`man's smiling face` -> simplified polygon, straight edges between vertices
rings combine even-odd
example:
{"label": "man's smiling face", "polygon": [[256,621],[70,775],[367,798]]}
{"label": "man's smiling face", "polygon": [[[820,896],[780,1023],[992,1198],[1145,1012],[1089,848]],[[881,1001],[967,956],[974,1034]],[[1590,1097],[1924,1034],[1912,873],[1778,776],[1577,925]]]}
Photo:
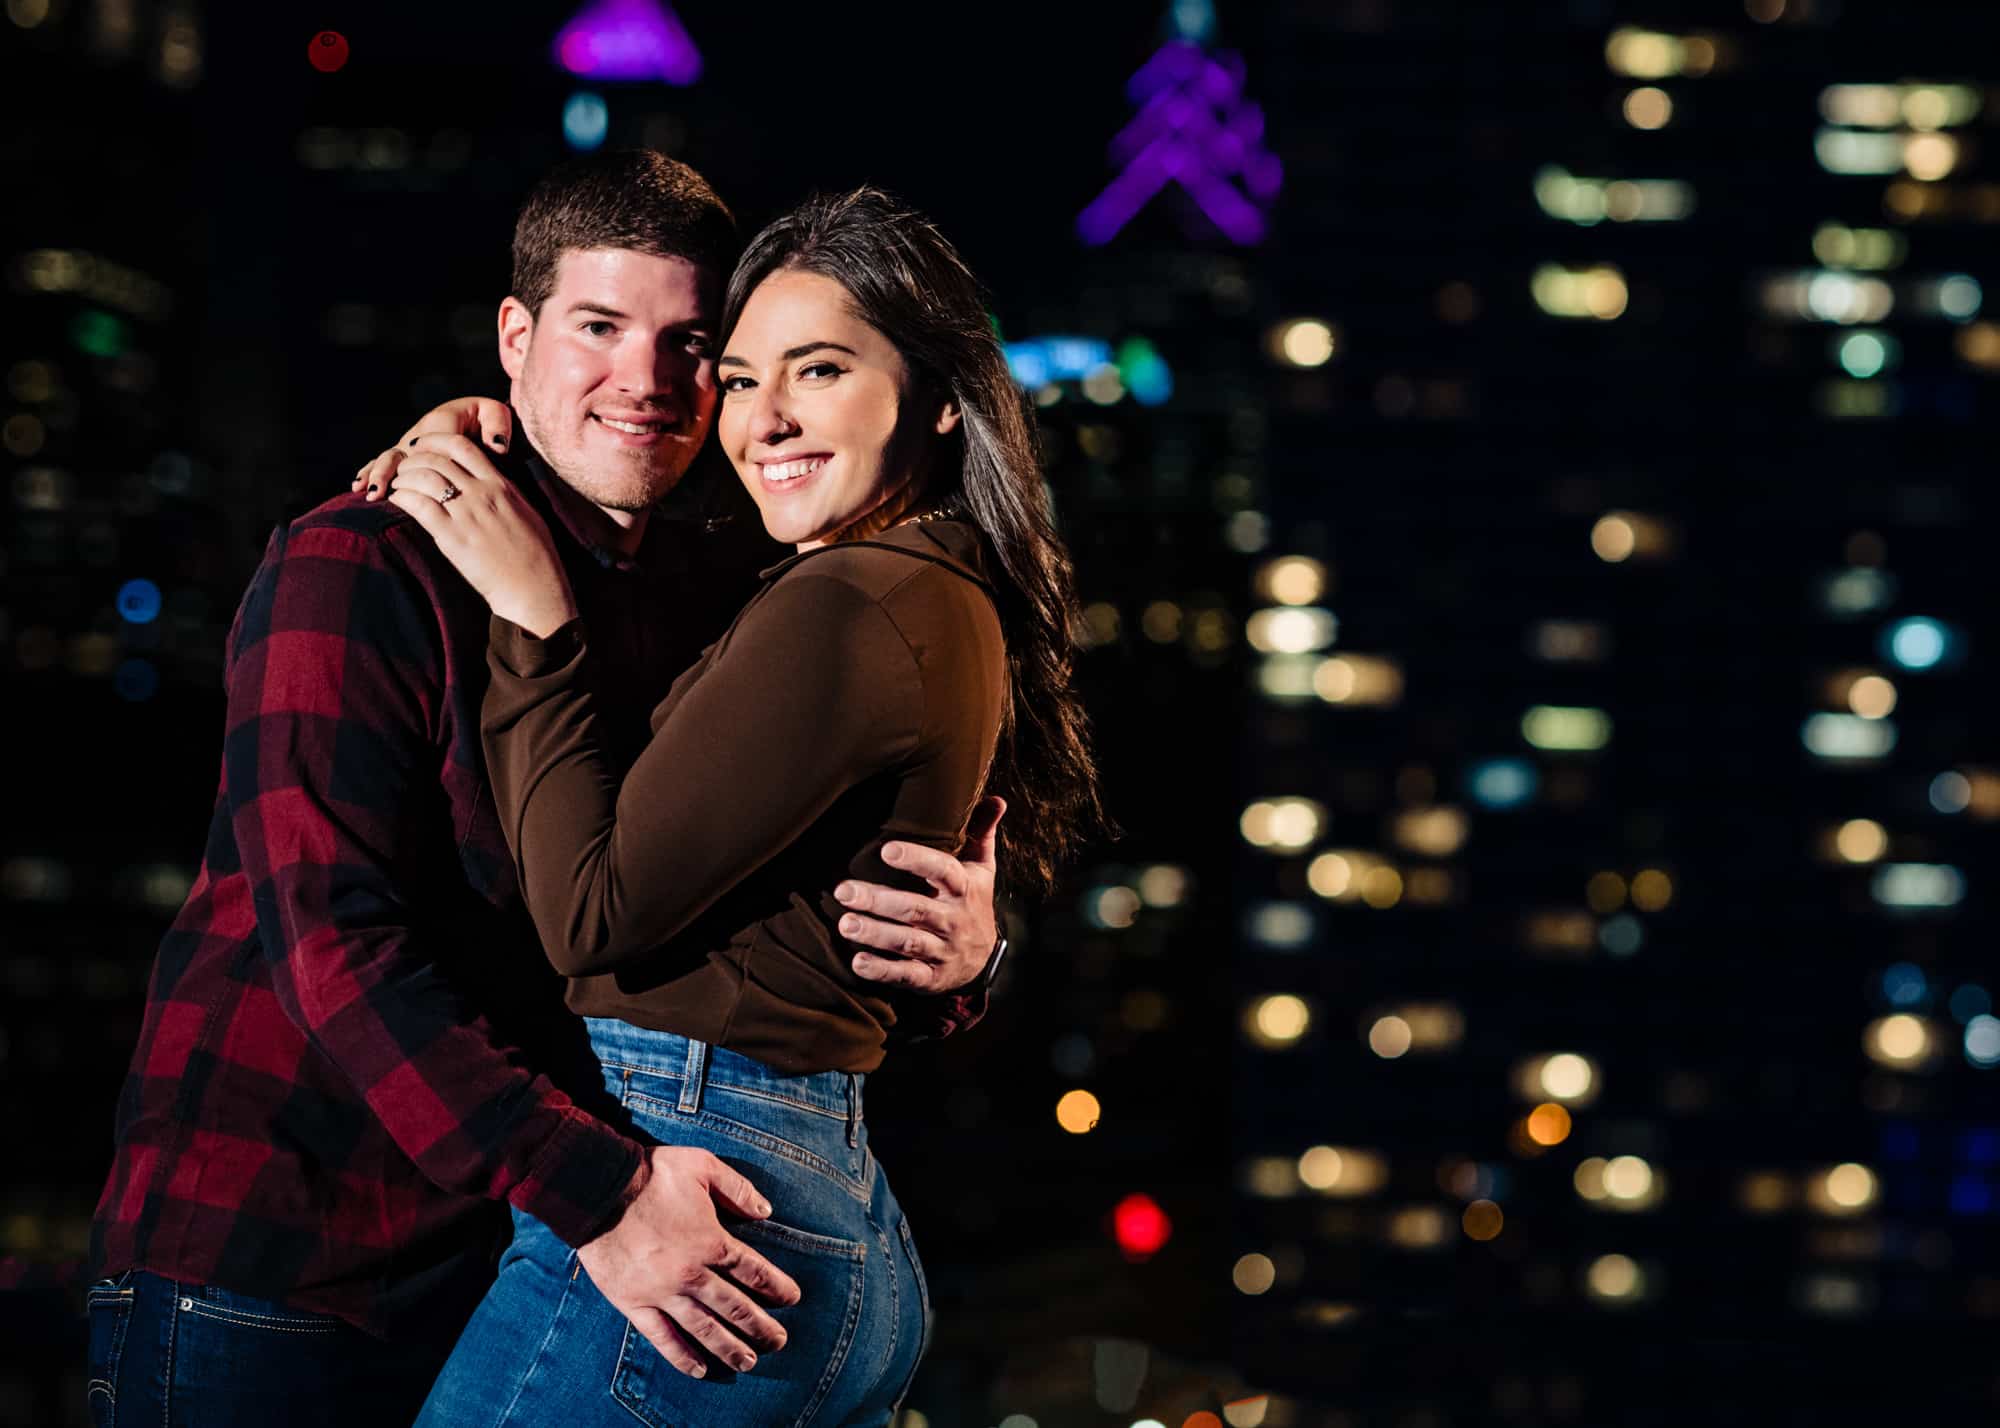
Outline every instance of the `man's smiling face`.
{"label": "man's smiling face", "polygon": [[649,508],[677,484],[708,434],[717,398],[712,344],[717,303],[717,276],[685,259],[608,248],[565,251],[558,262],[554,287],[537,316],[511,296],[500,311],[500,355],[512,382],[512,399],[531,442],[566,484],[606,511],[637,513]]}

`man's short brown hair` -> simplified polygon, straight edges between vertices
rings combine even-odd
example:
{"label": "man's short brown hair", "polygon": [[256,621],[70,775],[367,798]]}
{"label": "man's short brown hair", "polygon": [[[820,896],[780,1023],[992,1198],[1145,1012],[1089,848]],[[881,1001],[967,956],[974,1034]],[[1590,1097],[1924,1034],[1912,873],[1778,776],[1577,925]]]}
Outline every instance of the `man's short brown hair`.
{"label": "man's short brown hair", "polygon": [[512,294],[535,316],[554,289],[559,262],[564,251],[621,248],[662,257],[679,257],[711,272],[718,283],[724,278],[737,253],[738,237],[734,218],[704,178],[688,165],[654,150],[607,151],[574,159],[558,167],[537,183],[520,210],[513,238]]}

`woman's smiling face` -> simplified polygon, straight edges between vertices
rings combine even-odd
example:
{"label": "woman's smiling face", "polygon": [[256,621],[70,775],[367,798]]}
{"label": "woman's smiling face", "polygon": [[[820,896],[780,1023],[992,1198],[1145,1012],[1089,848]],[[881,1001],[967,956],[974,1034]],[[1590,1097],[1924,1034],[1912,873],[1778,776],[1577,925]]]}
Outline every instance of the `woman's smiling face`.
{"label": "woman's smiling face", "polygon": [[889,338],[855,314],[848,292],[832,278],[796,270],[778,270],[762,281],[745,303],[716,370],[722,394],[717,430],[725,452],[756,502],[771,537],[804,549],[881,530],[907,514],[921,494],[925,463],[936,437],[956,425],[957,411],[941,400],[914,411],[907,365]]}

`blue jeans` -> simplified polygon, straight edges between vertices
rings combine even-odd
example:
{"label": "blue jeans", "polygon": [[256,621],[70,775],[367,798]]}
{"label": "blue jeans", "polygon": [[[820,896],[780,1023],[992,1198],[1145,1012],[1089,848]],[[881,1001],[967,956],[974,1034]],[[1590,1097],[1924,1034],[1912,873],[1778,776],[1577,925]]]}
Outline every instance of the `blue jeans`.
{"label": "blue jeans", "polygon": [[586,1020],[610,1092],[641,1133],[663,1144],[706,1148],[747,1176],[775,1208],[767,1222],[741,1221],[723,1212],[729,1229],[799,1282],[803,1300],[791,1308],[766,1307],[786,1330],[788,1342],[740,1375],[710,1360],[707,1378],[691,1379],[673,1368],[596,1289],[571,1250],[536,1220],[517,1213],[514,1241],[425,1405],[419,1428],[475,1428],[559,1424],[569,1428],[685,1428],[781,1428],[785,1425],[887,1425],[909,1385],[928,1338],[931,1311],[908,1224],[867,1144],[861,1116],[862,1076],[841,1073],[787,1076],[728,1050],[612,1020]]}
{"label": "blue jeans", "polygon": [[386,1343],[337,1318],[210,1286],[178,1282],[143,1271],[134,1271],[91,1285],[87,1295],[89,1326],[88,1401],[94,1428],[136,1425],[159,1428],[263,1428],[276,1424],[347,1428],[359,1424],[405,1424],[415,1414],[450,1346],[448,1341]]}

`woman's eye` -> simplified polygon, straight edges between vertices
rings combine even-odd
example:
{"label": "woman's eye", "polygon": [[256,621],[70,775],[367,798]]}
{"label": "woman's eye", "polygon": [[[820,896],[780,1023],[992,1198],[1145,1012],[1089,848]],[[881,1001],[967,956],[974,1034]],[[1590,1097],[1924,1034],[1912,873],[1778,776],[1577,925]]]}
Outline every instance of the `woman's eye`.
{"label": "woman's eye", "polygon": [[755,384],[749,378],[741,376],[735,376],[724,379],[720,384],[721,391],[726,394],[745,391]]}
{"label": "woman's eye", "polygon": [[805,378],[813,378],[830,377],[838,375],[840,370],[836,365],[830,362],[815,362],[807,365],[800,369],[800,377]]}

